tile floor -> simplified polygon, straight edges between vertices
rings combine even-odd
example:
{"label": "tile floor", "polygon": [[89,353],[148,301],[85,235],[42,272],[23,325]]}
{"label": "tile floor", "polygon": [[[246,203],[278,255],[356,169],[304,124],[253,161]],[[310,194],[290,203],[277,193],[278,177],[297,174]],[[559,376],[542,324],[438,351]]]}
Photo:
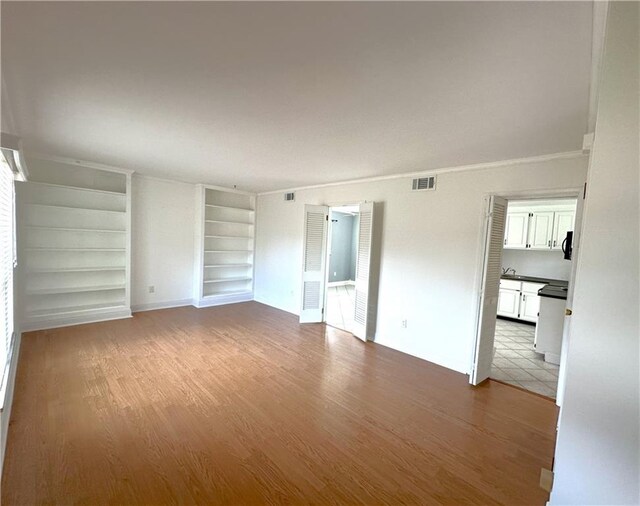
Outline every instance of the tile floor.
{"label": "tile floor", "polygon": [[336,286],[328,287],[327,296],[326,319],[326,323],[335,327],[351,332],[353,324],[354,304],[354,300],[355,294],[353,285],[345,285],[343,286]]}
{"label": "tile floor", "polygon": [[501,319],[497,319],[495,341],[496,352],[493,360],[491,378],[499,380],[552,398],[556,397],[559,366],[543,361],[543,355],[535,353],[533,349],[535,326]]}

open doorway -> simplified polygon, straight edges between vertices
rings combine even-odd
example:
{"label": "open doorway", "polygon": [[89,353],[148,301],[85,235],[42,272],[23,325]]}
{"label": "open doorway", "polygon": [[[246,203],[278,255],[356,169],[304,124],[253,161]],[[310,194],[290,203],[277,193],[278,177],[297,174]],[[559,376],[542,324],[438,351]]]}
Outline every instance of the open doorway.
{"label": "open doorway", "polygon": [[[329,319],[348,329],[354,336],[364,341],[374,339],[376,327],[378,283],[379,279],[379,249],[381,228],[377,218],[380,207],[372,202],[363,202],[356,205],[327,206],[319,205],[305,205],[304,222],[302,276],[302,296],[299,323],[314,323],[327,322],[326,314],[330,313]],[[338,269],[330,270],[332,263],[329,259],[331,248],[329,244],[332,235],[330,223],[334,225],[340,222],[341,216],[344,223],[353,219],[352,236],[356,234],[355,255],[345,255],[350,258],[344,262],[348,267],[350,275],[343,274],[340,278],[350,278],[338,280]],[[347,291],[342,298],[338,297],[328,301],[327,296],[331,297],[328,288],[338,288],[338,284],[346,287],[353,286],[353,298]],[[354,245],[353,238],[342,240],[344,248],[353,251]],[[355,263],[353,285],[351,285],[351,267]],[[327,302],[331,303],[333,311],[327,311]],[[330,213],[337,221],[333,222],[329,219]],[[338,321],[337,311],[341,312],[341,321]],[[347,221],[347,215],[353,216]],[[334,291],[339,296],[341,292]],[[352,309],[348,306],[352,303]]]}
{"label": "open doorway", "polygon": [[355,300],[356,261],[358,249],[359,207],[355,205],[330,208],[329,218],[328,262],[325,313],[325,323],[349,332],[353,332]]}
{"label": "open doorway", "polygon": [[482,275],[477,338],[471,383],[476,384],[490,378],[555,399],[558,394],[558,385],[563,373],[562,351],[567,335],[568,320],[565,311],[571,298],[575,275],[575,252],[581,213],[582,199],[577,194],[554,197],[533,195],[514,198],[491,197],[487,217],[484,254],[481,261]]}

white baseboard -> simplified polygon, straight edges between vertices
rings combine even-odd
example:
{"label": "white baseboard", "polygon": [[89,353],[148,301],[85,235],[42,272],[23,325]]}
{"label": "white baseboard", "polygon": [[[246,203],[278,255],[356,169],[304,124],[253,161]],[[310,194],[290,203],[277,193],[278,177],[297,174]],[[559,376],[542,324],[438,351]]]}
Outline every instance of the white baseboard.
{"label": "white baseboard", "polygon": [[22,332],[51,329],[89,323],[94,323],[98,322],[132,317],[130,308],[119,308],[117,309],[97,310],[74,316],[70,315],[64,315],[31,321],[25,321],[21,323],[21,328]]}
{"label": "white baseboard", "polygon": [[9,421],[10,419],[13,400],[16,375],[20,350],[21,338],[21,333],[17,331],[13,346],[11,357],[11,362],[7,371],[8,377],[6,381],[1,394],[0,423],[0,476],[2,472],[6,450]]}
{"label": "white baseboard", "polygon": [[297,317],[299,317],[299,312],[293,311],[289,308],[282,306],[275,305],[267,300],[256,297],[254,301],[265,305],[291,314]]}
{"label": "white baseboard", "polygon": [[561,358],[560,354],[550,353],[548,353],[548,352],[544,354],[544,361],[555,365],[560,365]]}
{"label": "white baseboard", "polygon": [[235,303],[246,302],[254,300],[253,293],[245,293],[247,294],[227,295],[220,295],[207,297],[197,300],[193,300],[193,305],[197,308],[203,308],[216,306]]}
{"label": "white baseboard", "polygon": [[348,280],[344,281],[328,282],[327,285],[328,287],[347,286],[355,286],[355,281],[351,280]]}
{"label": "white baseboard", "polygon": [[190,299],[184,299],[169,301],[157,302],[141,304],[136,304],[131,307],[133,313],[160,309],[165,309],[193,305],[195,306],[193,299],[189,298]]}

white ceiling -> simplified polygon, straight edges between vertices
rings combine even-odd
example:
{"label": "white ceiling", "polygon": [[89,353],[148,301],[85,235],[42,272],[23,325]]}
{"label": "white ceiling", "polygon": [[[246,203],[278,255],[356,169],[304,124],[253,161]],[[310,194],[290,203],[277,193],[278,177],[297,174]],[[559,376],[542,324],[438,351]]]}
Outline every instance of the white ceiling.
{"label": "white ceiling", "polygon": [[2,2],[2,71],[17,132],[30,150],[129,168],[151,175],[260,191],[562,152],[580,149],[588,118],[592,4],[588,2],[338,3]]}

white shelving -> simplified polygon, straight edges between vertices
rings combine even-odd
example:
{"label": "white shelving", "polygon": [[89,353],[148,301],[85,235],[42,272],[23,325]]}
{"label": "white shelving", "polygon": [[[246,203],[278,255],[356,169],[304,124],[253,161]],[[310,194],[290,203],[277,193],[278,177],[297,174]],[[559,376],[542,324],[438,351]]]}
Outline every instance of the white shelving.
{"label": "white shelving", "polygon": [[196,267],[196,292],[193,297],[199,307],[249,300],[253,299],[253,268],[255,213],[255,198],[253,194],[232,190],[201,185],[196,189],[197,214],[201,217],[201,224],[198,236]]}
{"label": "white shelving", "polygon": [[30,174],[30,181],[17,184],[18,245],[21,261],[18,268],[21,319],[23,331],[130,316],[130,197],[131,171],[101,168],[79,162],[57,159],[27,157]]}

